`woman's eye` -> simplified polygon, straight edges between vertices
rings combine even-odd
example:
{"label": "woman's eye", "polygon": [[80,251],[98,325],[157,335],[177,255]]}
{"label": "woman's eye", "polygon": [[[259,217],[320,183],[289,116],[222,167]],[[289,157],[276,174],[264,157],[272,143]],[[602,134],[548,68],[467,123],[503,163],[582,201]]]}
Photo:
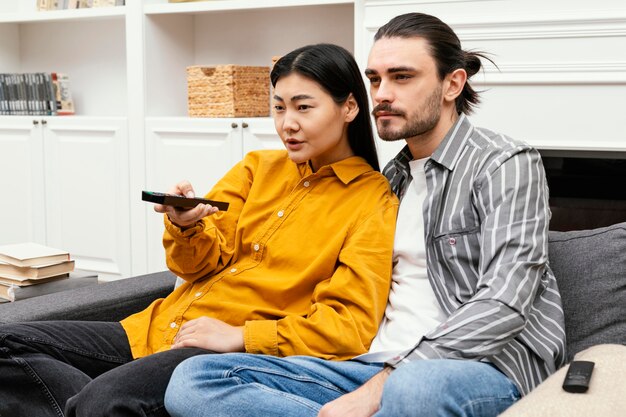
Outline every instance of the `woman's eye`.
{"label": "woman's eye", "polygon": [[280,112],[284,110],[284,107],[280,105],[274,105],[274,109],[276,112]]}
{"label": "woman's eye", "polygon": [[310,109],[311,107],[310,105],[302,104],[298,106],[298,110],[303,111]]}

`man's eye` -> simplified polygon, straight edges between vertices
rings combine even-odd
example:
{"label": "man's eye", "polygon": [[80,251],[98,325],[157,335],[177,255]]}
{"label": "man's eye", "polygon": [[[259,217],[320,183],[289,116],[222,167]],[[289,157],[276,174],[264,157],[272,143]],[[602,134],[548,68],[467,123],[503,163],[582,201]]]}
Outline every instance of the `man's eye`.
{"label": "man's eye", "polygon": [[280,112],[284,110],[284,107],[280,105],[274,105],[274,109],[276,112]]}
{"label": "man's eye", "polygon": [[378,77],[370,77],[369,80],[370,84],[378,84],[380,82],[380,78]]}
{"label": "man's eye", "polygon": [[411,78],[411,76],[404,74],[397,74],[396,77],[397,80],[407,80]]}

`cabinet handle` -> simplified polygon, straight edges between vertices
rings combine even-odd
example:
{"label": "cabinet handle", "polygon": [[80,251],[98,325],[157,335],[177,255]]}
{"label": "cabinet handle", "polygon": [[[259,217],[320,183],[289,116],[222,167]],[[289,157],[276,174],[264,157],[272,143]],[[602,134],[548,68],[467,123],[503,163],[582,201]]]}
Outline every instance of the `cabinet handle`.
{"label": "cabinet handle", "polygon": [[38,125],[39,123],[39,121],[37,120],[33,120],[33,125]]}
{"label": "cabinet handle", "polygon": [[248,128],[248,124],[245,122],[243,122],[242,125],[243,128]]}
{"label": "cabinet handle", "polygon": [[44,125],[48,124],[47,123],[47,120],[43,119],[41,123]]}
{"label": "cabinet handle", "polygon": [[238,127],[238,124],[233,122],[231,125],[231,126],[233,129]]}

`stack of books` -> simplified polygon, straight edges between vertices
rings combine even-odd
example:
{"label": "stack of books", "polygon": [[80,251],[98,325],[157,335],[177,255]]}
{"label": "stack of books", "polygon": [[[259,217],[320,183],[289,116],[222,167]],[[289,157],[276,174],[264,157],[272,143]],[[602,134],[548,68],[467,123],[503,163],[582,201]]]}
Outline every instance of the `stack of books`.
{"label": "stack of books", "polygon": [[69,76],[64,73],[51,72],[53,73],[0,73],[0,115],[75,115],[74,103],[70,87]]}
{"label": "stack of books", "polygon": [[65,251],[34,243],[21,243],[16,244],[0,246],[0,302],[13,301],[89,285],[97,284],[97,275],[86,273],[74,273],[75,261],[70,258],[70,254]]}

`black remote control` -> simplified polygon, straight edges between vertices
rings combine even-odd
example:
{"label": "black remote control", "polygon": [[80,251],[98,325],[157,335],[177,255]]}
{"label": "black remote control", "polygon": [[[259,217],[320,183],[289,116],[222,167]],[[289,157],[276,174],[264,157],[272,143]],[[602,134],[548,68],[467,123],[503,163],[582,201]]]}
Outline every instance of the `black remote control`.
{"label": "black remote control", "polygon": [[218,210],[226,211],[229,207],[229,203],[220,201],[210,200],[202,198],[190,198],[182,196],[150,191],[142,191],[142,200],[154,203],[171,206],[183,209],[190,209],[201,203],[210,205],[218,208]]}
{"label": "black remote control", "polygon": [[568,392],[575,393],[583,393],[588,390],[590,381],[594,366],[594,362],[588,361],[572,361],[563,381],[563,389]]}

